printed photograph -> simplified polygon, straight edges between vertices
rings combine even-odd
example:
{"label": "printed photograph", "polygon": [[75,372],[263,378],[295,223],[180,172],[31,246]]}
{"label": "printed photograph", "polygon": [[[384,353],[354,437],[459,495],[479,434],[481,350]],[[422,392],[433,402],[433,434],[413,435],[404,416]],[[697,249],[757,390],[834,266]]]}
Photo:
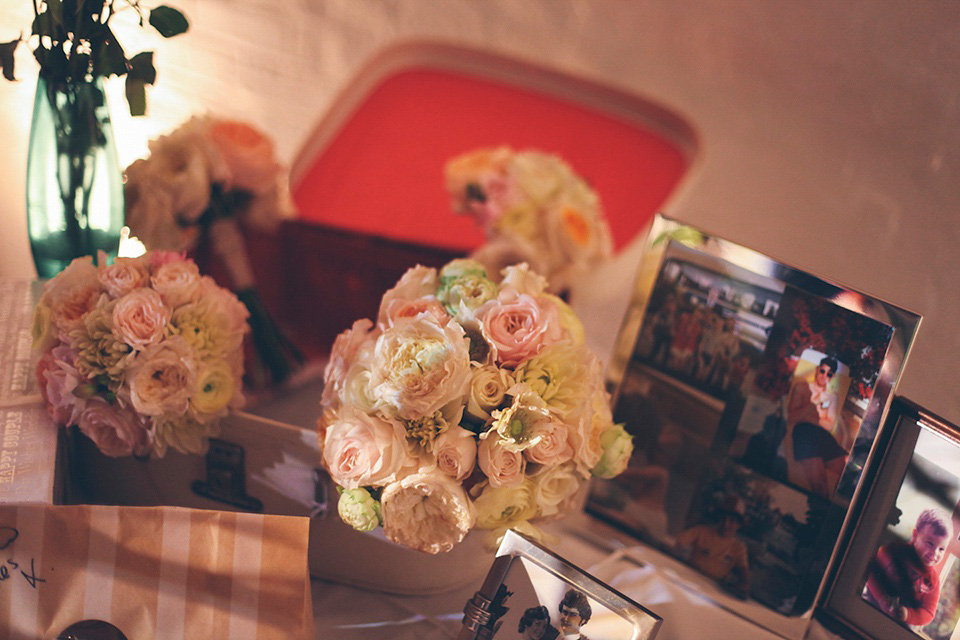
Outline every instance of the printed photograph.
{"label": "printed photograph", "polygon": [[[865,456],[871,446],[875,432],[861,434],[860,427],[880,373],[893,333],[892,327],[791,287],[785,290],[765,351],[760,359],[751,388],[746,395],[730,448],[730,455],[751,468],[799,488],[826,498],[831,498],[846,475],[845,496],[856,486]],[[861,445],[860,455],[850,459],[859,441]]]}
{"label": "printed photograph", "polygon": [[921,430],[910,463],[876,550],[863,579],[861,596],[863,600],[918,637],[933,640],[949,640],[956,636],[960,609],[960,563],[957,558],[960,554],[960,478],[956,475],[960,469],[960,447],[930,430]]}
{"label": "printed photograph", "polygon": [[632,623],[574,586],[560,579],[526,558],[520,557],[513,562],[497,592],[490,610],[494,620],[492,638],[516,640],[632,640],[635,631]]}
{"label": "printed photograph", "polygon": [[738,279],[738,268],[720,260],[694,262],[690,259],[672,258],[665,260],[651,297],[634,351],[637,360],[701,391],[719,397],[740,389],[747,383],[758,359],[765,346],[780,304],[780,287],[773,279],[764,279],[745,272]]}

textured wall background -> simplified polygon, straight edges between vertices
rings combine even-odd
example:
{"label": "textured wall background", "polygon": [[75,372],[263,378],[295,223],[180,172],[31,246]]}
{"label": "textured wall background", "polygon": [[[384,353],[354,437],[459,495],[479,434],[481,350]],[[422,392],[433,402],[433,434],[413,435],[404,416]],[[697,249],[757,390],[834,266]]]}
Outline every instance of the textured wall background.
{"label": "textured wall background", "polygon": [[[910,3],[885,0],[811,1],[797,4],[764,1],[578,0],[447,0],[178,0],[193,24],[190,33],[170,41],[145,38],[134,28],[120,34],[129,51],[156,47],[159,79],[150,96],[150,116],[133,122],[114,107],[124,164],[145,152],[147,140],[203,109],[247,118],[274,134],[281,156],[290,161],[336,94],[372,55],[391,44],[414,39],[444,40],[478,46],[590,78],[650,98],[687,117],[700,132],[702,148],[699,164],[665,208],[667,213],[801,267],[921,313],[924,319],[899,392],[955,422],[960,422],[960,394],[955,373],[960,363],[960,270],[956,254],[960,233],[960,16],[952,0]],[[37,69],[24,48],[18,61],[20,83],[0,85],[2,236],[0,240],[0,275],[32,275],[23,202],[26,144]],[[4,0],[0,9],[0,41],[10,40],[30,24],[30,0]]]}

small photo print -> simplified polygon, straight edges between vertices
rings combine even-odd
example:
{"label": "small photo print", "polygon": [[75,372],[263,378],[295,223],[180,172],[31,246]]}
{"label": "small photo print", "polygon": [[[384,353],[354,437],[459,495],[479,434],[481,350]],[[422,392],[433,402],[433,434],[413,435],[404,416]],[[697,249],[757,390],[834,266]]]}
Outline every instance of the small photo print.
{"label": "small photo print", "polygon": [[861,430],[893,333],[891,326],[839,306],[827,300],[788,286],[785,291],[764,352],[760,359],[730,446],[730,455],[746,466],[821,497],[830,498],[836,493],[849,498],[858,482],[863,463],[872,445],[876,429]]}
{"label": "small photo print", "polygon": [[671,247],[672,253],[678,255],[665,261],[652,294],[634,352],[639,361],[707,394],[722,398],[731,390],[739,390],[747,381],[758,357],[764,349],[780,304],[781,287],[774,280],[758,277],[720,260],[706,261],[693,255],[685,256],[682,247]]}
{"label": "small photo print", "polygon": [[959,636],[957,625],[960,614],[960,539],[960,477],[960,450],[956,444],[929,430],[921,430],[911,460],[885,527],[862,582],[861,598],[888,617],[920,638],[932,640],[950,640]]}
{"label": "small photo print", "polygon": [[631,640],[635,634],[634,624],[576,587],[560,579],[526,558],[519,558],[513,562],[497,592],[490,610],[495,619],[492,638],[532,640]]}

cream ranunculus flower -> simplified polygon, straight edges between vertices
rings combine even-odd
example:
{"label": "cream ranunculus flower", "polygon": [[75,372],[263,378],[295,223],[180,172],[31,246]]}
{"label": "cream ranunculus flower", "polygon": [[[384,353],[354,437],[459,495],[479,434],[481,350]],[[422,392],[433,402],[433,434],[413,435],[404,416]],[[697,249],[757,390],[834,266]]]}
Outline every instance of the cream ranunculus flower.
{"label": "cream ranunculus flower", "polygon": [[149,288],[140,288],[132,291],[117,300],[112,313],[112,330],[116,339],[139,351],[158,343],[163,339],[170,319],[170,310],[157,292]]}
{"label": "cream ranunculus flower", "polygon": [[331,478],[339,485],[350,490],[363,486],[382,486],[394,481],[405,467],[414,465],[418,462],[409,455],[405,429],[400,421],[384,416],[367,414],[350,407],[344,407],[333,422],[326,427],[323,446],[323,460]]}
{"label": "cream ranunculus flower", "polygon": [[371,392],[385,408],[406,420],[414,420],[433,415],[448,403],[462,400],[467,392],[470,380],[470,360],[467,343],[462,328],[453,321],[442,327],[424,315],[416,318],[403,318],[380,335],[376,342],[371,369]]}
{"label": "cream ranunculus flower", "polygon": [[526,461],[521,452],[516,450],[508,449],[498,437],[485,437],[480,439],[477,456],[479,466],[493,487],[503,487],[516,486],[524,481],[526,467]]}
{"label": "cream ranunculus flower", "polygon": [[474,469],[477,457],[477,439],[474,433],[459,426],[451,426],[437,437],[433,444],[433,450],[436,462],[436,467],[442,472],[456,480],[461,481],[468,477]]}
{"label": "cream ranunculus flower", "polygon": [[633,452],[633,436],[626,432],[622,424],[615,424],[600,435],[600,443],[602,450],[601,458],[591,471],[593,476],[607,479],[615,477],[625,470]]}
{"label": "cream ranunculus flower", "polygon": [[382,523],[380,503],[372,497],[370,493],[364,488],[356,489],[341,489],[340,497],[338,503],[338,513],[343,521],[355,529],[362,532],[372,531]]}
{"label": "cream ranunculus flower", "polygon": [[584,484],[584,479],[577,472],[575,467],[572,463],[545,467],[540,473],[533,477],[533,487],[534,501],[538,508],[540,517],[548,517],[562,515],[568,512],[577,493]]}
{"label": "cream ranunculus flower", "polygon": [[185,414],[189,407],[189,399],[195,387],[197,363],[194,358],[193,352],[183,339],[178,336],[172,336],[159,343],[146,348],[133,359],[124,374],[128,387],[129,400],[137,412],[150,416],[180,416]]}
{"label": "cream ranunculus flower", "polygon": [[461,541],[473,526],[476,519],[476,510],[460,484],[440,472],[424,474],[414,474],[388,485],[383,492],[381,499],[384,533],[389,540],[416,550],[434,554],[448,551]]}
{"label": "cream ranunculus flower", "polygon": [[506,396],[506,392],[515,385],[514,378],[508,370],[488,365],[474,365],[473,367],[466,410],[469,414],[486,422],[492,419],[491,412],[502,404]]}
{"label": "cream ranunculus flower", "polygon": [[538,512],[534,497],[532,481],[528,478],[518,485],[510,487],[494,487],[490,485],[484,487],[481,494],[475,499],[474,504],[477,510],[476,526],[483,529],[495,529],[499,527],[509,527],[528,520],[536,516]]}
{"label": "cream ranunculus flower", "polygon": [[190,399],[191,406],[197,419],[203,421],[226,415],[228,408],[232,406],[237,406],[242,399],[240,391],[240,381],[236,378],[232,364],[222,358],[201,363],[199,368],[194,389]]}

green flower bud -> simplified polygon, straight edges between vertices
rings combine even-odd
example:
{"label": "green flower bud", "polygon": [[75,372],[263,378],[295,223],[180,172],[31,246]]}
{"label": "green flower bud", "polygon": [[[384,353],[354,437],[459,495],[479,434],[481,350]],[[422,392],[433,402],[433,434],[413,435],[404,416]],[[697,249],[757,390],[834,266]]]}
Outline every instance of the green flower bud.
{"label": "green flower bud", "polygon": [[345,489],[341,490],[338,505],[338,513],[343,521],[359,531],[371,531],[382,524],[380,503],[372,497],[366,489],[360,488],[351,490]]}
{"label": "green flower bud", "polygon": [[601,478],[608,479],[620,474],[625,470],[633,451],[633,437],[626,432],[622,424],[615,424],[601,434],[600,442],[603,453],[597,464],[591,471],[592,475]]}

